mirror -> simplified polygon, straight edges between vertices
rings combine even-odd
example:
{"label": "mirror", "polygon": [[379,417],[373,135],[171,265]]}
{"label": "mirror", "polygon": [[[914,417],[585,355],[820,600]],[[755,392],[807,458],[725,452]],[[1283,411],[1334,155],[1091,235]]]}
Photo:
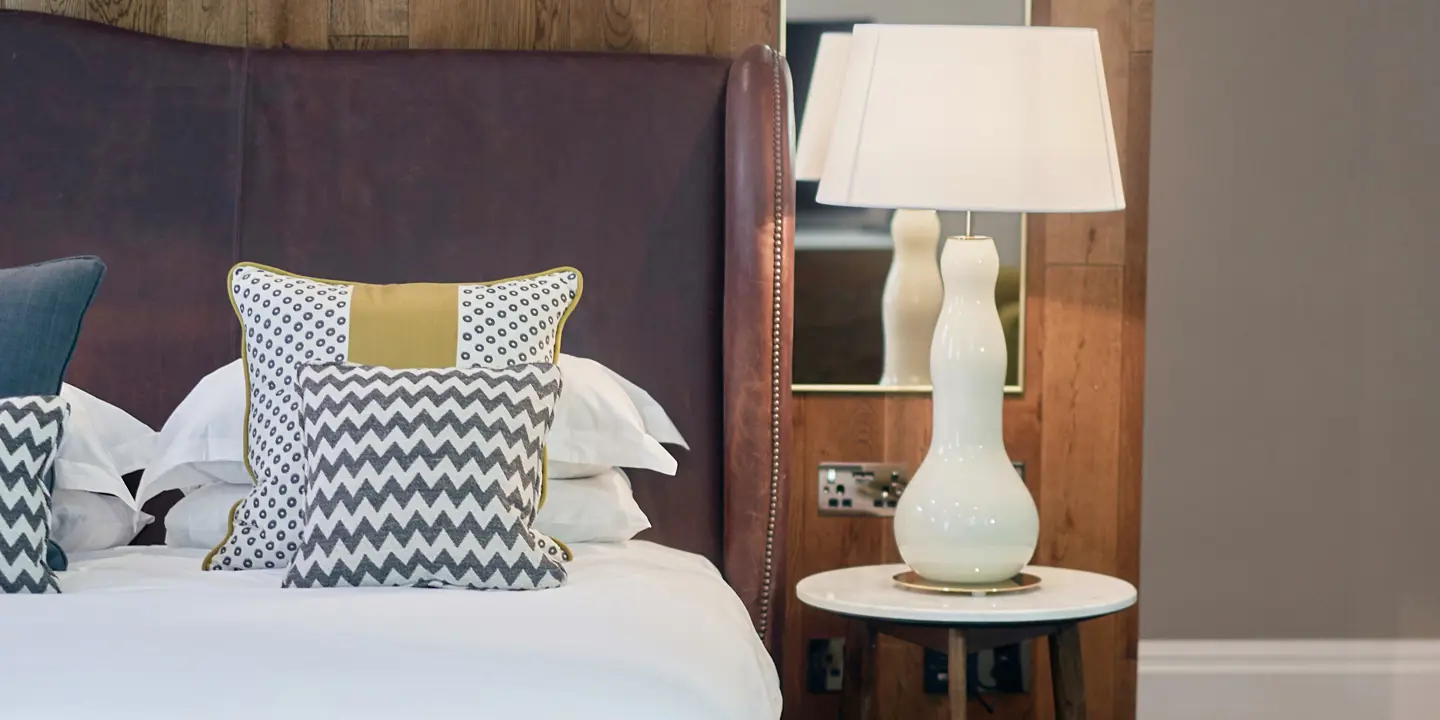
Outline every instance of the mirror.
{"label": "mirror", "polygon": [[[892,227],[895,211],[830,206],[815,202],[818,181],[798,181],[795,240],[795,297],[792,388],[798,392],[930,392],[926,378],[905,372],[904,366],[920,363],[920,373],[928,372],[929,332],[891,329],[888,353],[884,316],[907,297],[904,286],[885,293],[895,254]],[[820,61],[822,36],[826,33],[846,33],[858,23],[1022,25],[1030,23],[1030,0],[956,0],[940,3],[923,0],[786,0],[785,51],[793,77],[796,125],[804,136],[807,104],[819,68],[819,85],[833,82],[835,60]],[[1007,341],[1008,359],[1006,393],[1022,393],[1025,302],[1025,216],[1017,213],[974,213],[972,234],[994,237],[1001,265],[995,297]],[[939,213],[940,238],[967,234],[965,213]],[[806,168],[806,139],[801,140],[796,175],[819,174]],[[903,217],[898,226],[913,225],[914,217]],[[933,219],[928,219],[923,233],[933,233]]]}

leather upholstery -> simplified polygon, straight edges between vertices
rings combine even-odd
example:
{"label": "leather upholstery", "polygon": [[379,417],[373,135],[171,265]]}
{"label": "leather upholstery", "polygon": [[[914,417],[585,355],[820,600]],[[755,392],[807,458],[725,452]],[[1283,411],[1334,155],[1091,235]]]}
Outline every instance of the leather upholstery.
{"label": "leather upholstery", "polygon": [[177,42],[51,16],[0,11],[0,267],[78,252],[98,255],[110,265],[67,379],[158,427],[201,376],[238,355],[238,337],[222,279],[233,261],[250,260],[308,275],[366,282],[471,282],[572,264],[585,274],[585,293],[565,329],[563,351],[598,359],[646,388],[664,405],[691,444],[674,479],[633,473],[636,496],[656,526],[649,538],[715,559],[769,635],[774,636],[783,551],[781,459],[788,389],[790,183],[784,61],[767,48],[752,48],[735,61],[693,56],[460,51],[357,53],[230,49]]}

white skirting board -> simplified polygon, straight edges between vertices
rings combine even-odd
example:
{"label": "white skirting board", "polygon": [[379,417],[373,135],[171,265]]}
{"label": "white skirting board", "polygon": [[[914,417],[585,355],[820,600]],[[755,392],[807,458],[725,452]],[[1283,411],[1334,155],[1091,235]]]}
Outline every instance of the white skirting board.
{"label": "white skirting board", "polygon": [[1440,717],[1440,640],[1356,640],[1194,641],[1142,640],[1139,645],[1138,720],[1291,720],[1435,720]]}

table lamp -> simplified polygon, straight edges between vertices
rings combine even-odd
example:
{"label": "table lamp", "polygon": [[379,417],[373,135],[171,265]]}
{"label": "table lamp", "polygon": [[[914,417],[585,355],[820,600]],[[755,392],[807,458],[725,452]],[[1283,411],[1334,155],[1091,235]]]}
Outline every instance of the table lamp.
{"label": "table lamp", "polygon": [[[859,25],[854,31],[817,200],[826,204],[879,208],[903,207],[950,211],[1046,212],[1073,213],[1124,209],[1124,199],[1097,30],[1085,28]],[[933,399],[932,442],[897,504],[894,531],[901,556],[921,577],[938,583],[981,586],[1015,577],[1032,558],[1039,534],[1035,503],[1006,454],[1001,433],[1006,359],[1005,342],[993,295],[999,264],[993,239],[970,235],[968,218],[966,235],[947,239],[939,261],[945,294],[929,352]]]}
{"label": "table lamp", "polygon": [[[882,293],[882,323],[884,339],[883,368],[878,384],[889,386],[930,386],[929,346],[941,306],[942,287],[937,259],[941,228],[939,216],[934,210],[897,209],[892,218],[891,229],[893,252]],[[831,134],[848,64],[851,38],[850,33],[830,32],[821,36],[799,135],[794,174],[798,180],[820,180],[825,166]]]}

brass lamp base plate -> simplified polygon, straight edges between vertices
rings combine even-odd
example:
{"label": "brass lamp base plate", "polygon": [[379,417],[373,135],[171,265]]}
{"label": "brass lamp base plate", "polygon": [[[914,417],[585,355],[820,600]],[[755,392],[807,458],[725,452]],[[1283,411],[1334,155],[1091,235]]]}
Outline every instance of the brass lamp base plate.
{"label": "brass lamp base plate", "polygon": [[1021,573],[1007,580],[992,583],[976,584],[964,584],[940,582],[924,578],[911,569],[892,576],[895,583],[901,587],[912,591],[957,594],[984,595],[1026,591],[1038,588],[1041,584],[1041,577],[1026,573]]}

